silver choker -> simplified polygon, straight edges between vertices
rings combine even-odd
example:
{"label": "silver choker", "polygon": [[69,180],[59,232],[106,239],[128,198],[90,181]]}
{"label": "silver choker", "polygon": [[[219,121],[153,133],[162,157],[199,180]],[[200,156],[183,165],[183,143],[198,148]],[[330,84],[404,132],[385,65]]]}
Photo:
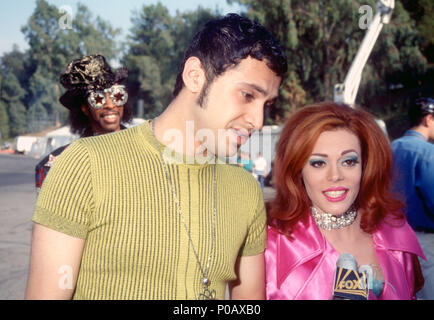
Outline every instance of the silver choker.
{"label": "silver choker", "polygon": [[353,206],[343,214],[338,216],[326,213],[319,213],[318,209],[312,206],[312,215],[318,227],[325,230],[340,229],[350,225],[353,223],[357,215],[357,211]]}

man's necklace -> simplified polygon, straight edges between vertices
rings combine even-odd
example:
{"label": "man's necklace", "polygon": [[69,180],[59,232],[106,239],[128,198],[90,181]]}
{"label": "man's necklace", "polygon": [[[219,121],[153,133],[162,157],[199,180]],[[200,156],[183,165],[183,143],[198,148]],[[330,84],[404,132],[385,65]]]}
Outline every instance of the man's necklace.
{"label": "man's necklace", "polygon": [[209,268],[212,255],[214,248],[215,235],[216,215],[216,163],[214,163],[213,170],[214,175],[213,188],[214,188],[213,193],[214,200],[213,213],[212,233],[211,248],[208,258],[206,268],[204,271],[200,261],[199,256],[196,250],[192,240],[189,228],[188,228],[181,210],[181,208],[175,192],[173,184],[170,178],[169,172],[165,161],[163,157],[159,143],[155,135],[155,119],[151,122],[152,124],[151,129],[156,146],[159,152],[160,156],[164,169],[166,177],[171,187],[172,193],[177,206],[178,212],[182,222],[185,230],[188,236],[190,244],[193,250],[196,260],[202,274],[202,280],[201,282],[203,286],[202,292],[196,297],[200,300],[215,300],[216,292],[214,289],[210,289],[209,287],[211,283],[208,277]]}

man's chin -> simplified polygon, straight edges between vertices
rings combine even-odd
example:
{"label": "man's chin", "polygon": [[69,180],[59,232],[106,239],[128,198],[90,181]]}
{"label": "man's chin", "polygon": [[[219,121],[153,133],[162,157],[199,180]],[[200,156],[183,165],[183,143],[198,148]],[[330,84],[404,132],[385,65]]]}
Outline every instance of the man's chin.
{"label": "man's chin", "polygon": [[233,144],[228,144],[224,147],[220,148],[217,146],[209,146],[200,151],[196,153],[196,155],[209,158],[210,159],[217,157],[222,160],[225,159],[232,159],[232,158],[237,156],[239,148],[242,146],[235,143]]}
{"label": "man's chin", "polygon": [[118,124],[115,124],[111,125],[105,125],[102,129],[104,133],[109,133],[117,131],[121,130],[120,129],[120,125]]}

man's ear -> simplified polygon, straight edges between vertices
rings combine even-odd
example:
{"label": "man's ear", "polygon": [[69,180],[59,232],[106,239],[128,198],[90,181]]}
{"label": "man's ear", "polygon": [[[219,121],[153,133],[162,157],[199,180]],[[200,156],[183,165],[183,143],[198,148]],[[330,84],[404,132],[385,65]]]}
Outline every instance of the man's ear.
{"label": "man's ear", "polygon": [[429,127],[431,122],[434,121],[434,116],[432,114],[428,114],[424,119],[424,122],[425,126]]}
{"label": "man's ear", "polygon": [[85,106],[87,105],[82,104],[81,107],[82,112],[87,116],[89,116],[89,111],[87,107]]}
{"label": "man's ear", "polygon": [[429,123],[431,119],[430,117],[432,116],[428,114],[429,115],[425,115],[422,119],[421,123],[420,124],[425,127],[428,127],[429,125]]}
{"label": "man's ear", "polygon": [[202,66],[202,64],[199,58],[193,56],[193,57],[188,58],[184,65],[184,69],[182,75],[184,84],[187,89],[193,93],[200,93],[204,84],[206,80],[205,72]]}

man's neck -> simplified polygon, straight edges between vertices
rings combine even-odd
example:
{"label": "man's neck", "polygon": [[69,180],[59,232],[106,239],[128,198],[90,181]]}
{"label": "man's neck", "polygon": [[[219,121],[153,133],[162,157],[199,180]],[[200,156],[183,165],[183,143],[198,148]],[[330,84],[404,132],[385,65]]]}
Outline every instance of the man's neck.
{"label": "man's neck", "polygon": [[196,141],[195,136],[196,129],[194,125],[194,118],[191,111],[193,107],[184,102],[177,96],[169,105],[161,115],[154,119],[154,134],[157,139],[158,140],[165,145],[170,146],[175,152],[189,156],[195,156],[196,154],[200,154],[206,156],[206,151],[202,150],[200,141]]}
{"label": "man's neck", "polygon": [[411,130],[415,131],[423,135],[426,139],[427,141],[429,137],[429,129],[426,127],[422,125],[420,125],[418,126],[412,127]]}

